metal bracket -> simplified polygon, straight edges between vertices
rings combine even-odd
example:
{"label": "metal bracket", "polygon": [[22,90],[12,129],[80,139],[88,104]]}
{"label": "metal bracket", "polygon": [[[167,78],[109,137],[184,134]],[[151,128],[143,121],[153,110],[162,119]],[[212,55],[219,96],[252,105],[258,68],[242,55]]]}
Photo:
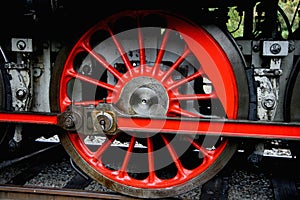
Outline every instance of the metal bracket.
{"label": "metal bracket", "polygon": [[82,133],[86,135],[104,134],[113,135],[117,133],[117,116],[115,108],[111,104],[101,103],[97,107],[91,106],[87,107],[79,106],[69,106],[68,110],[58,116],[58,125],[64,129],[69,131]]}

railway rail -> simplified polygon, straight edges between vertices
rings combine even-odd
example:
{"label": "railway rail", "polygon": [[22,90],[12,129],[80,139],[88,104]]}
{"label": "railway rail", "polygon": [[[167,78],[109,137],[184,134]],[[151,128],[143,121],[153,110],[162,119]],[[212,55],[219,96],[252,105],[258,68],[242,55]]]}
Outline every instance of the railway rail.
{"label": "railway rail", "polygon": [[116,200],[120,199],[132,200],[136,198],[128,197],[124,197],[124,195],[116,194],[100,193],[88,191],[81,191],[69,189],[46,188],[26,187],[1,185],[0,188],[0,198],[3,199],[38,199],[42,200],[51,199],[71,199],[75,200],[86,199],[90,200],[95,199],[116,199]]}

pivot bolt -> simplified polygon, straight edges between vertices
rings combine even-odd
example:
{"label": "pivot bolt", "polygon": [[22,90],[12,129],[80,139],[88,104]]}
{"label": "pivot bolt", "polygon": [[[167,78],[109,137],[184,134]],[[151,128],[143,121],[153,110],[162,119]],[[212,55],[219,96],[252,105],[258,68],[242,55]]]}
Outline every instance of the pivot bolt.
{"label": "pivot bolt", "polygon": [[272,95],[268,95],[262,100],[262,104],[265,109],[270,110],[274,108],[275,108],[276,102],[275,97]]}
{"label": "pivot bolt", "polygon": [[111,131],[114,122],[113,117],[110,113],[106,112],[102,112],[104,111],[101,112],[96,115],[95,126],[95,128],[100,132],[106,132],[106,133],[110,131]]}
{"label": "pivot bolt", "polygon": [[70,115],[66,117],[65,120],[64,124],[66,128],[71,128],[75,127],[75,124],[72,116]]}
{"label": "pivot bolt", "polygon": [[279,54],[281,50],[281,46],[277,43],[275,43],[271,45],[270,48],[270,52],[273,54]]}
{"label": "pivot bolt", "polygon": [[26,45],[27,46],[25,41],[24,40],[21,40],[17,41],[16,45],[18,49],[22,51],[26,49]]}
{"label": "pivot bolt", "polygon": [[99,122],[99,123],[103,130],[105,130],[107,126],[106,120],[105,119],[101,119]]}

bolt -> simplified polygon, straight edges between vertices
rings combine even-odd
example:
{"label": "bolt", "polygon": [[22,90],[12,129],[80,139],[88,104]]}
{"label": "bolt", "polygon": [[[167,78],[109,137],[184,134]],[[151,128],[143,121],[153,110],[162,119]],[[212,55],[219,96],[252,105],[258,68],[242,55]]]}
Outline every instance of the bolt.
{"label": "bolt", "polygon": [[275,43],[270,46],[270,51],[272,54],[276,54],[280,53],[281,49],[281,46],[277,43]]}
{"label": "bolt", "polygon": [[20,100],[24,99],[26,95],[26,90],[24,89],[19,89],[18,91],[17,89],[16,96],[19,100]]}
{"label": "bolt", "polygon": [[281,75],[281,71],[279,70],[275,70],[274,73],[274,75],[278,76]]}
{"label": "bolt", "polygon": [[259,45],[254,45],[252,49],[253,49],[254,52],[258,52],[260,50]]}
{"label": "bolt", "polygon": [[142,99],[141,103],[142,101],[142,104],[146,104],[147,102],[147,100],[146,99]]}
{"label": "bolt", "polygon": [[295,45],[290,43],[289,46],[289,50],[288,48],[289,52],[291,52],[295,50]]}
{"label": "bolt", "polygon": [[102,130],[103,131],[108,131],[111,127],[111,119],[107,116],[103,115],[99,115],[97,118],[98,120],[98,124],[99,122],[100,127]]}
{"label": "bolt", "polygon": [[263,107],[268,110],[273,109],[275,106],[275,100],[272,98],[265,98],[262,103],[263,103]]}
{"label": "bolt", "polygon": [[24,40],[20,40],[16,42],[18,43],[16,45],[19,50],[25,50],[26,46],[26,42]]}
{"label": "bolt", "polygon": [[96,119],[96,123],[95,125],[97,130],[101,132],[106,132],[110,131],[111,127],[112,129],[113,123],[113,119],[111,115],[112,114],[110,114],[106,112],[101,112],[97,114]]}
{"label": "bolt", "polygon": [[82,68],[82,74],[87,75],[91,75],[92,71],[92,67],[89,65],[84,65]]}
{"label": "bolt", "polygon": [[72,128],[76,125],[75,124],[73,120],[72,115],[71,117],[70,115],[66,117],[65,120],[64,124],[66,128]]}
{"label": "bolt", "polygon": [[105,130],[105,123],[106,125],[105,120],[100,120],[99,123],[102,129]]}

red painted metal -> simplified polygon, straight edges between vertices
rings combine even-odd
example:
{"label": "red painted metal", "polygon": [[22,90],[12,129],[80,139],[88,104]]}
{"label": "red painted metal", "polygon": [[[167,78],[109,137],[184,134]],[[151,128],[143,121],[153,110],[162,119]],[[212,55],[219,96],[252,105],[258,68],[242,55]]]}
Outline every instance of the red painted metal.
{"label": "red painted metal", "polygon": [[[86,163],[85,167],[96,173],[95,178],[110,186],[109,182],[132,188],[163,189],[186,184],[209,171],[216,161],[221,162],[220,156],[228,146],[228,139],[220,140],[211,148],[205,146],[192,136],[183,136],[182,142],[188,143],[188,149],[191,145],[194,150],[198,150],[203,156],[194,168],[188,169],[179,161],[178,146],[173,146],[167,133],[182,133],[187,132],[195,134],[198,132],[202,134],[207,130],[216,133],[222,132],[224,124],[213,125],[205,122],[200,122],[181,119],[182,116],[196,119],[205,118],[204,114],[196,113],[182,106],[180,101],[195,100],[218,100],[224,109],[227,118],[236,119],[238,112],[238,88],[232,66],[225,53],[218,43],[212,38],[210,34],[200,27],[181,18],[154,11],[137,11],[135,12],[121,13],[97,24],[85,33],[74,46],[65,63],[60,80],[59,97],[60,111],[64,113],[71,104],[80,105],[88,105],[91,101],[95,105],[103,99],[85,99],[81,102],[74,102],[71,97],[69,84],[72,80],[77,79],[97,87],[102,91],[107,91],[106,103],[118,103],[122,98],[122,90],[133,80],[140,77],[147,77],[160,85],[165,90],[169,100],[165,117],[174,117],[178,120],[151,119],[134,119],[118,117],[118,125],[120,129],[126,131],[107,138],[103,144],[91,149],[85,141],[87,136],[83,133],[68,132],[67,135],[75,150],[77,155]],[[145,49],[143,30],[140,24],[144,18],[153,15],[158,15],[165,20],[166,24],[163,28],[165,32],[161,36],[160,47],[156,48],[157,57],[153,64],[147,63],[147,53]],[[137,60],[131,60],[124,47],[118,33],[114,33],[114,23],[125,18],[130,18],[137,23],[136,40],[138,51],[139,57],[138,64],[133,66],[132,62]],[[153,132],[157,130],[160,141],[167,151],[169,156],[166,160],[171,160],[177,171],[174,177],[164,179],[157,176],[155,150],[155,140],[151,137]],[[98,32],[107,32],[114,48],[110,55],[119,54],[119,58],[124,66],[124,71],[120,72],[103,55],[99,55],[90,43]],[[142,179],[134,178],[128,168],[131,158],[135,156],[132,151],[136,141],[142,141],[147,147],[145,166],[147,177]],[[91,76],[78,72],[78,67],[82,63],[76,63],[82,52],[97,62],[97,67],[110,73],[115,79],[115,83],[97,79]],[[118,161],[109,163],[110,159],[106,163],[103,155],[108,152],[112,145],[123,133],[128,139],[129,145],[123,157]],[[211,94],[206,94],[194,92],[183,94],[179,88],[189,82],[200,78],[207,78],[211,83],[213,87]],[[166,66],[164,62],[170,63],[170,60],[163,60],[166,53],[177,51],[177,49],[167,49],[168,43],[175,35],[179,35],[184,47],[178,57],[173,58],[171,66],[163,70],[160,66]],[[189,62],[189,57],[199,62],[199,66],[194,66],[193,71],[179,80],[172,79],[172,74],[176,71],[183,61]],[[231,131],[229,127],[223,131]]]}
{"label": "red painted metal", "polygon": [[137,118],[130,118],[118,117],[118,128],[124,131],[137,132],[138,134],[155,133],[161,132],[165,133],[178,134],[190,134],[213,135],[223,136],[230,137],[244,137],[271,138],[294,139],[300,139],[300,123],[269,122],[265,121],[233,120],[194,120],[190,118],[175,119],[167,118],[163,119]]}
{"label": "red painted metal", "polygon": [[57,125],[58,120],[57,119],[57,114],[53,113],[42,113],[22,112],[0,112],[0,122],[13,123],[23,123],[42,124]]}
{"label": "red painted metal", "polygon": [[[226,146],[227,145],[227,141],[222,142],[215,150],[207,150],[200,146],[196,146],[200,149],[205,149],[206,153],[204,156],[203,162],[197,168],[190,170],[183,167],[180,163],[177,156],[175,151],[172,146],[167,139],[162,136],[165,143],[176,165],[178,172],[174,178],[168,179],[162,179],[156,175],[153,171],[154,160],[152,152],[148,152],[147,163],[148,161],[149,166],[148,170],[149,174],[146,178],[141,180],[133,178],[129,174],[125,169],[127,165],[128,160],[133,153],[131,153],[131,148],[134,144],[134,139],[132,139],[129,145],[129,151],[128,149],[121,168],[117,170],[112,170],[106,167],[102,160],[103,153],[108,149],[110,145],[114,140],[116,136],[114,138],[108,139],[101,145],[97,151],[93,152],[85,145],[80,135],[76,134],[70,134],[69,136],[72,141],[74,146],[83,157],[86,162],[95,167],[95,169],[100,171],[106,177],[119,183],[141,188],[153,189],[158,188],[163,188],[184,183],[190,179],[200,174],[210,166],[220,155]],[[150,151],[151,147],[147,150]],[[190,144],[193,144],[192,140]]]}
{"label": "red painted metal", "polygon": [[[157,133],[182,134],[218,135],[228,137],[245,137],[270,138],[293,139],[300,139],[300,123],[277,122],[261,121],[237,120],[219,120],[215,119],[209,120],[203,119],[179,118],[156,118],[126,117],[119,116],[117,121],[118,129],[127,132],[135,132],[139,135],[144,135],[148,133]],[[11,112],[0,112],[0,122],[7,123],[30,123],[34,124],[57,125],[58,119],[56,113],[45,113]]]}
{"label": "red painted metal", "polygon": [[[168,21],[168,26],[162,39],[160,48],[157,51],[157,57],[155,62],[152,67],[146,64],[146,54],[144,48],[144,36],[138,22],[137,27],[136,40],[139,46],[139,53],[140,55],[139,66],[134,67],[124,49],[121,42],[108,25],[117,20],[117,18],[127,16],[139,22],[147,13],[142,11],[134,13],[126,13],[98,24],[89,30],[78,40],[65,63],[60,84],[60,108],[63,113],[72,102],[72,99],[68,95],[68,82],[72,79],[79,79],[83,81],[97,86],[108,92],[106,99],[107,103],[117,103],[121,97],[122,88],[126,87],[126,84],[138,77],[148,77],[154,80],[163,86],[168,95],[169,99],[169,106],[167,112],[167,116],[174,116],[178,118],[180,116],[193,117],[198,119],[204,117],[200,114],[196,114],[182,107],[179,101],[207,99],[219,99],[225,110],[227,117],[232,119],[236,118],[238,101],[237,87],[234,74],[229,61],[225,53],[214,39],[205,31],[199,27],[175,17],[159,14]],[[219,157],[227,145],[227,140],[223,140],[221,143],[216,145],[214,149],[208,150],[188,137],[184,140],[204,154],[202,162],[196,167],[192,169],[187,169],[179,162],[175,147],[170,144],[167,137],[161,134],[161,139],[168,151],[171,159],[176,167],[177,171],[176,176],[167,179],[163,179],[157,176],[154,172],[154,158],[152,143],[154,142],[150,135],[146,135],[148,148],[148,160],[146,169],[148,174],[147,178],[140,180],[132,177],[127,170],[129,160],[133,156],[132,149],[138,136],[130,135],[129,147],[123,158],[121,158],[121,165],[119,169],[111,169],[107,166],[113,165],[113,163],[104,163],[103,156],[108,150],[119,134],[109,139],[94,151],[90,150],[88,146],[84,143],[85,135],[81,134],[68,133],[69,138],[76,150],[85,161],[96,171],[108,179],[123,185],[127,185],[133,187],[155,189],[170,187],[177,185],[183,184],[205,172]],[[127,70],[123,74],[119,72],[109,63],[92,49],[89,43],[93,34],[99,31],[105,31],[109,33],[116,49]],[[77,55],[82,52],[86,52],[115,77],[116,81],[115,85],[96,80],[91,77],[77,73],[74,69],[74,63]],[[162,63],[170,33],[175,31],[181,35],[185,44],[185,49],[173,63],[167,71],[163,71],[160,67]],[[207,77],[212,82],[214,89],[211,94],[181,94],[179,87],[198,78],[203,76]],[[171,74],[176,71],[180,64],[190,56],[194,56],[202,66],[192,74],[177,81],[173,80]],[[133,131],[137,125],[130,123],[126,126],[126,120],[120,119],[120,129],[123,125],[130,130],[130,125]],[[176,131],[185,128],[172,124],[168,126],[173,128],[172,131]],[[92,99],[87,102],[98,102],[102,100]],[[147,121],[135,121],[138,123],[148,122]],[[78,105],[86,103],[73,102]],[[147,126],[143,126],[145,130],[149,130]]]}

